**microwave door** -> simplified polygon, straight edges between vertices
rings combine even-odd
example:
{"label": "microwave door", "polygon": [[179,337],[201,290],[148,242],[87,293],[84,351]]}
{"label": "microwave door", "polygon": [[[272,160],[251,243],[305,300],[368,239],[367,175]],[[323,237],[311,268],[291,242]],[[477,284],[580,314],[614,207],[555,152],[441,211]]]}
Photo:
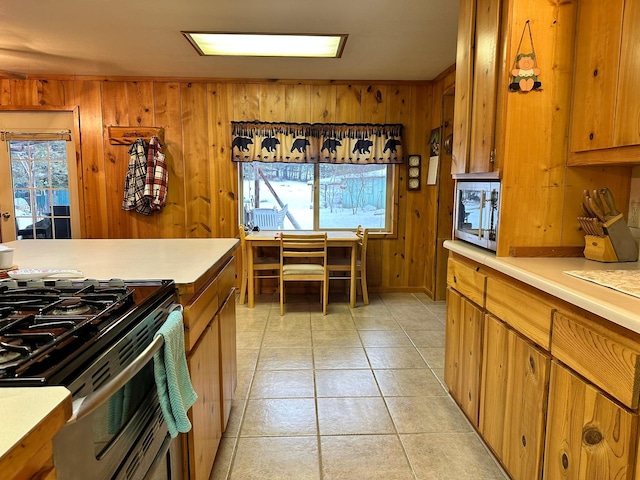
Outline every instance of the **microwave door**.
{"label": "microwave door", "polygon": [[484,200],[484,191],[480,189],[461,189],[458,193],[458,212],[456,230],[456,235],[460,238],[476,244],[483,244],[483,227],[482,223],[483,219],[483,210],[487,210],[483,208]]}

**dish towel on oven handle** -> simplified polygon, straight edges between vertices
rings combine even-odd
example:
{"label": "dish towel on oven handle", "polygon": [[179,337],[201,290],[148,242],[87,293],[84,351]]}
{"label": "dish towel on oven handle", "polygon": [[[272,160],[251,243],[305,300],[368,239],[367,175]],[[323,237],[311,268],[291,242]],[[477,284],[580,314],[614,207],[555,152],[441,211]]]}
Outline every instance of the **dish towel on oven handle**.
{"label": "dish towel on oven handle", "polygon": [[193,388],[189,374],[185,353],[183,320],[181,311],[173,311],[155,335],[161,335],[164,339],[164,345],[154,356],[154,372],[158,395],[163,414],[171,437],[175,438],[180,432],[185,433],[189,431],[192,425],[187,416],[187,412],[197,399],[197,395]]}

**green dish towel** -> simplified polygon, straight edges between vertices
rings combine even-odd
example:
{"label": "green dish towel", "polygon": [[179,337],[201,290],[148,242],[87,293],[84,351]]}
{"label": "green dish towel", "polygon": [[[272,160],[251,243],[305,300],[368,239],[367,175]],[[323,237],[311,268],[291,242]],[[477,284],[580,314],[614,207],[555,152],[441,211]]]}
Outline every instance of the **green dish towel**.
{"label": "green dish towel", "polygon": [[154,356],[154,373],[160,405],[171,437],[175,438],[180,432],[185,433],[189,431],[192,425],[187,415],[187,410],[197,401],[197,395],[193,388],[188,370],[185,353],[183,320],[181,312],[173,311],[154,337],[161,335],[164,339],[164,345]]}

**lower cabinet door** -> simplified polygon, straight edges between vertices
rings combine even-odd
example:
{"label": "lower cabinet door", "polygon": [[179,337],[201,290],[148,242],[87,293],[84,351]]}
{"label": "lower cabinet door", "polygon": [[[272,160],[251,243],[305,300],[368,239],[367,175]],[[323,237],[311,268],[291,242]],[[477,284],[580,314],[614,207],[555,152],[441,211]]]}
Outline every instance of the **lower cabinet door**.
{"label": "lower cabinet door", "polygon": [[221,396],[222,430],[225,430],[229,417],[237,383],[236,330],[235,295],[230,294],[225,301],[218,314],[220,333],[220,354]]}
{"label": "lower cabinet door", "polygon": [[568,369],[553,361],[552,364],[544,466],[544,478],[548,480],[563,479],[613,479],[626,480],[632,478],[636,452],[638,417],[608,398],[598,389],[575,375]]}
{"label": "lower cabinet door", "polygon": [[485,319],[482,374],[483,384],[480,408],[479,431],[514,480],[535,480],[541,478],[545,427],[546,409],[549,385],[550,356],[509,328],[496,318],[487,315]]}
{"label": "lower cabinet door", "polygon": [[190,418],[192,425],[192,429],[187,435],[189,466],[189,478],[193,480],[208,479],[211,473],[216,454],[222,434],[221,421],[222,417],[220,399],[220,380],[219,329],[217,318],[207,327],[188,357],[188,365],[194,389],[198,395],[198,399],[190,411]]}
{"label": "lower cabinet door", "polygon": [[482,363],[482,335],[483,313],[480,309],[450,287],[447,292],[446,336],[445,345],[445,382],[452,396],[458,403],[470,421],[477,427],[478,423],[480,383],[480,371]]}

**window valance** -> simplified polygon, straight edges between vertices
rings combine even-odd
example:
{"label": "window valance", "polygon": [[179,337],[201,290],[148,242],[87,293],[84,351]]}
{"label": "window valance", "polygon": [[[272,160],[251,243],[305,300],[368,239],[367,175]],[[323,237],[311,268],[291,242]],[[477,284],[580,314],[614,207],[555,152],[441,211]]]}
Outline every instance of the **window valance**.
{"label": "window valance", "polygon": [[250,162],[254,161],[267,162],[306,163],[387,164],[403,163],[402,134],[402,124],[377,125],[373,124],[311,124],[248,122],[232,122],[232,160],[236,162]]}

